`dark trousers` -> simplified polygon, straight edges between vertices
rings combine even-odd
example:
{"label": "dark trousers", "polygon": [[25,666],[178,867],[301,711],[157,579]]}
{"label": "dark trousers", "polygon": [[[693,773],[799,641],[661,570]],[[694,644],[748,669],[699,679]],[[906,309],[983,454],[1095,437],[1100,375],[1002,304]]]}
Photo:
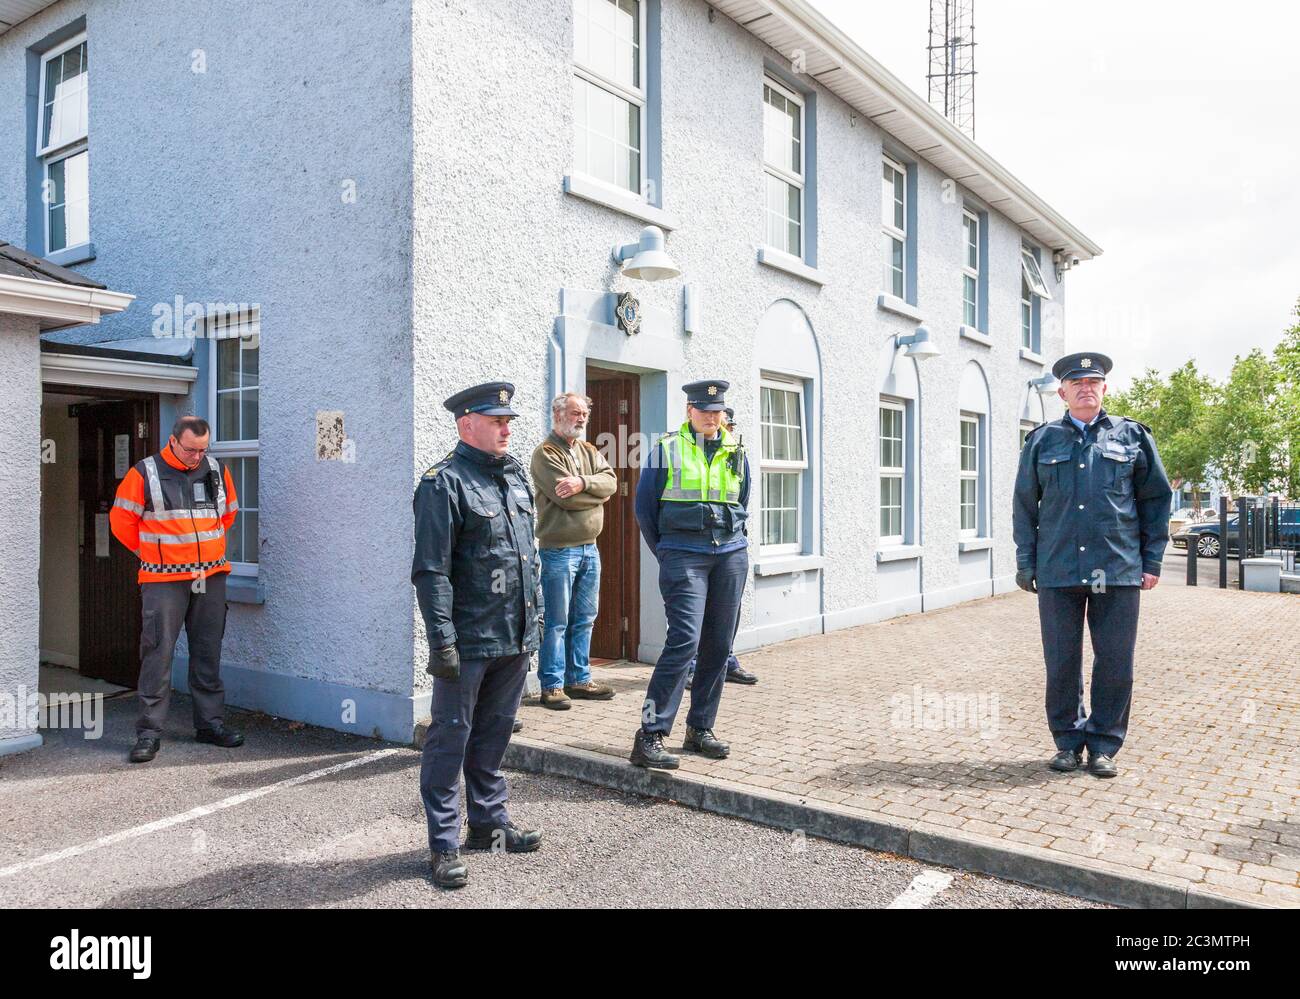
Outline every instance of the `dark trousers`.
{"label": "dark trousers", "polygon": [[226,598],[227,573],[217,573],[202,580],[202,590],[195,591],[198,580],[140,583],[142,600],[141,668],[137,685],[141,711],[136,727],[138,736],[159,738],[165,723],[171,695],[171,674],[175,648],[182,626],[186,632],[189,649],[188,677],[195,729],[210,729],[223,724],[224,690],[220,676],[221,647],[227,611]]}
{"label": "dark trousers", "polygon": [[434,679],[431,700],[431,721],[423,749],[420,788],[427,819],[430,851],[445,852],[459,848],[459,789],[461,770],[465,778],[467,818],[471,826],[502,827],[509,821],[506,806],[508,791],[500,766],[512,734],[512,728],[527,674],[529,657],[527,653],[503,657],[461,661],[459,680]]}
{"label": "dark trousers", "polygon": [[[1140,586],[1107,587],[1103,592],[1093,592],[1089,586],[1039,588],[1038,593],[1040,623],[1046,668],[1046,710],[1049,727],[1058,750],[1082,750],[1114,756],[1124,743],[1130,711]],[[1082,671],[1083,629],[1086,615],[1094,656],[1091,684],[1091,714],[1085,707]]]}
{"label": "dark trousers", "polygon": [[669,735],[680,705],[689,664],[693,659],[697,661],[686,725],[697,729],[712,728],[718,711],[729,653],[735,634],[748,567],[748,550],[742,549],[723,554],[699,553],[669,550],[659,554],[659,583],[667,619],[666,644],[652,674],[642,713],[642,729]]}

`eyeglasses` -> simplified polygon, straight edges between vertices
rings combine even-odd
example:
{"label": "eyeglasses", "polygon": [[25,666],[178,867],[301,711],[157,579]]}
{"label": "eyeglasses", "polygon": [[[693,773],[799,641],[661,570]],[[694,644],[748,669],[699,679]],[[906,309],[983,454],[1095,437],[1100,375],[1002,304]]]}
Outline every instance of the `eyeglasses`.
{"label": "eyeglasses", "polygon": [[197,456],[204,456],[210,448],[189,448],[180,443],[173,438],[173,447],[187,454]]}

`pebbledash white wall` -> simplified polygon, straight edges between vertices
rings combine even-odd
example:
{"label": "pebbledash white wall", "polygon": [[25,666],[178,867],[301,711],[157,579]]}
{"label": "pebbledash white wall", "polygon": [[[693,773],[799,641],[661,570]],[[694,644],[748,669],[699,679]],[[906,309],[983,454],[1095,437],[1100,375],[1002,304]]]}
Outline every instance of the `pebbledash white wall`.
{"label": "pebbledash white wall", "polygon": [[[680,384],[705,376],[726,379],[757,473],[759,369],[798,370],[809,355],[797,330],[806,316],[820,369],[811,416],[811,470],[821,501],[806,560],[762,559],[757,545],[758,489],[753,490],[751,556],[756,563],[742,614],[739,648],[939,606],[1008,589],[1015,571],[1009,512],[1022,421],[1060,415],[1055,397],[1044,406],[1026,383],[1045,367],[1020,355],[1020,229],[995,211],[988,211],[988,345],[962,337],[962,203],[988,208],[827,91],[802,78],[815,91],[816,265],[824,286],[756,262],[763,239],[762,90],[766,67],[783,65],[782,56],[699,0],[664,0],[658,5],[662,90],[660,204],[678,225],[667,235],[667,250],[684,273],[680,279],[653,283],[625,279],[610,262],[609,246],[634,239],[645,222],[563,192],[572,165],[572,5],[570,0],[506,0],[447,8],[417,5],[413,24],[415,472],[442,456],[455,437],[440,400],[477,379],[506,378],[517,384],[515,452],[526,456],[546,432],[548,397],[560,389],[582,389],[583,354],[643,373],[643,430],[675,428],[684,415]],[[878,563],[877,405],[890,370],[889,336],[913,332],[918,322],[881,309],[881,156],[886,147],[917,163],[917,306],[943,355],[917,364],[899,354],[893,377],[913,378],[919,397],[919,557]],[[977,404],[972,386],[983,386],[988,423],[988,548],[959,553],[958,461],[959,409]],[[1044,246],[1041,266],[1053,298],[1041,306],[1042,356],[1050,361],[1063,352],[1063,294]],[[651,558],[643,558],[641,657],[653,659],[662,644],[663,621]],[[633,290],[649,313],[642,335],[630,339],[610,326],[612,293]],[[682,288],[688,282],[702,295],[704,328],[688,335],[682,327]],[[788,360],[758,346],[765,315],[788,333]],[[417,620],[416,660],[424,654]]]}
{"label": "pebbledash white wall", "polygon": [[0,511],[0,605],[6,612],[0,624],[0,756],[41,745],[41,737],[29,714],[27,698],[37,693],[39,670],[38,559],[31,557],[40,532],[41,464],[36,447],[40,439],[40,382],[39,327],[37,319],[0,312]]}

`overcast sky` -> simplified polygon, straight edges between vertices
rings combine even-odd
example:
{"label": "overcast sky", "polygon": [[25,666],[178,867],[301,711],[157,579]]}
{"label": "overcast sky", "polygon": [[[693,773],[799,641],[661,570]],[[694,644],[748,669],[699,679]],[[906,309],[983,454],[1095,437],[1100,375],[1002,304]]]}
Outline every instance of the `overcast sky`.
{"label": "overcast sky", "polygon": [[[1300,291],[1300,4],[1240,0],[1230,3],[1093,0],[1089,3],[1016,0],[975,0],[976,78],[976,139],[990,154],[1104,249],[1102,257],[1083,263],[1066,277],[1066,350],[1098,350],[1113,358],[1112,390],[1149,366],[1166,373],[1194,357],[1200,369],[1220,379],[1228,374],[1234,355],[1277,344]],[[813,0],[814,5],[918,94],[926,96],[928,0]]]}

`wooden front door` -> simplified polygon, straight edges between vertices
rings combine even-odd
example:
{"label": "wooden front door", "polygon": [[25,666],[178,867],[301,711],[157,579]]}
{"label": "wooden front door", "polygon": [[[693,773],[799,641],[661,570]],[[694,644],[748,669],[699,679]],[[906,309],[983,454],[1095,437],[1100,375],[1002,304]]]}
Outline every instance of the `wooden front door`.
{"label": "wooden front door", "polygon": [[602,567],[599,611],[592,636],[591,653],[593,658],[635,659],[639,642],[640,540],[634,513],[634,500],[639,470],[639,453],[632,451],[631,444],[639,430],[639,376],[594,368],[587,368],[587,393],[593,401],[586,439],[598,447],[614,467],[620,487],[605,505],[604,527],[597,541]]}
{"label": "wooden front door", "polygon": [[77,404],[79,447],[79,513],[80,673],[134,689],[138,680],[141,625],[141,601],[136,576],[139,560],[109,532],[108,516],[118,485],[129,468],[148,454],[150,403],[144,398]]}

